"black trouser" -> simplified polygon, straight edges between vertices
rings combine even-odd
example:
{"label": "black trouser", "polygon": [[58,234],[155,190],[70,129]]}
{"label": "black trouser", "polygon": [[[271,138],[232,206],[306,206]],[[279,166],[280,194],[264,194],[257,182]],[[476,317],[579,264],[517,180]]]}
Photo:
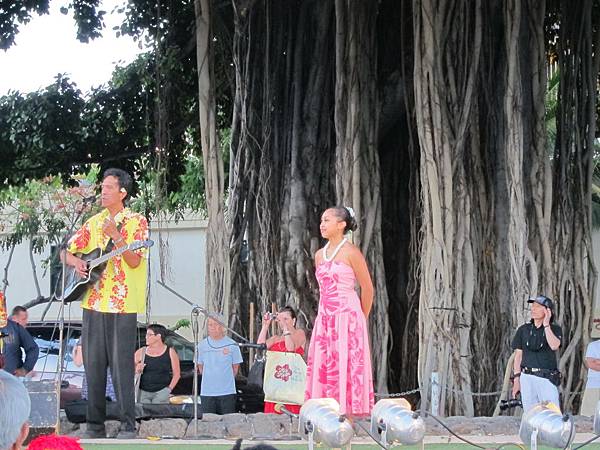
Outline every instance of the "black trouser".
{"label": "black trouser", "polygon": [[236,405],[236,394],[229,394],[231,395],[215,396],[201,396],[201,411],[204,415],[206,413],[219,414],[228,414],[235,413]]}
{"label": "black trouser", "polygon": [[110,367],[115,393],[119,408],[122,431],[135,431],[134,370],[134,358],[137,330],[137,314],[133,313],[120,314],[112,313],[105,313],[84,309],[83,313],[82,346],[85,371],[88,385],[87,421],[89,430],[103,430],[106,417],[106,398],[105,394],[107,379],[107,367]]}

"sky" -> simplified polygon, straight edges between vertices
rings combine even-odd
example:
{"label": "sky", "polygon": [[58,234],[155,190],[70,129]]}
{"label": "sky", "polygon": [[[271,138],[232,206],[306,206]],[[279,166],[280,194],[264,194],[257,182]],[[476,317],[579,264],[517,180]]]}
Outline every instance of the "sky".
{"label": "sky", "polygon": [[106,11],[104,18],[106,28],[102,31],[103,36],[87,43],[80,43],[76,38],[76,25],[71,15],[63,15],[60,11],[60,6],[68,6],[69,0],[51,0],[50,5],[50,15],[34,16],[28,24],[20,25],[15,44],[5,52],[0,49],[0,96],[5,94],[10,90],[17,90],[23,93],[34,91],[52,84],[57,73],[66,73],[82,92],[88,92],[92,86],[96,87],[108,81],[116,64],[125,65],[133,60],[142,51],[130,37],[116,37],[112,28],[122,22],[122,17],[117,14],[111,14],[114,8],[123,4],[124,0],[103,0],[99,8]]}

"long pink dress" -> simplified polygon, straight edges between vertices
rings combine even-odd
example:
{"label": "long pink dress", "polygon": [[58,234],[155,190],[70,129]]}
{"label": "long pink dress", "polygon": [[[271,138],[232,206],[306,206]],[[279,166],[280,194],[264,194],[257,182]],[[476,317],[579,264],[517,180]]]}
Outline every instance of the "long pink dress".
{"label": "long pink dress", "polygon": [[317,267],[316,274],[320,289],[320,299],[317,317],[315,321],[308,353],[307,384],[305,395],[306,400],[313,398],[334,398],[340,403],[341,413],[357,416],[370,414],[374,403],[372,372],[367,327],[365,317],[361,309],[360,300],[355,290],[356,281],[353,269],[343,262],[332,261],[322,263]]}

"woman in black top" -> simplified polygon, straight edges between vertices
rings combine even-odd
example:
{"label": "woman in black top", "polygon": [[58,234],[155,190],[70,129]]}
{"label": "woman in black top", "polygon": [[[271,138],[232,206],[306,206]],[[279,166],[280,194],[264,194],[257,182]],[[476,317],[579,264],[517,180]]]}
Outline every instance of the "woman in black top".
{"label": "woman in black top", "polygon": [[135,354],[136,374],[142,374],[139,383],[139,394],[138,401],[141,403],[169,403],[170,394],[176,385],[180,378],[180,367],[178,355],[174,349],[167,346],[164,341],[167,331],[164,326],[156,324],[148,325],[146,336],[146,344],[148,345],[137,350]]}

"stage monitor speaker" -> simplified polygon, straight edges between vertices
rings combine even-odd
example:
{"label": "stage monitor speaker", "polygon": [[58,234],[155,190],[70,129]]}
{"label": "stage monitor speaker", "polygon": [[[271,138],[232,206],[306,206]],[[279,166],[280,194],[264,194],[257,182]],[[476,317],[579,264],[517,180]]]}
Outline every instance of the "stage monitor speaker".
{"label": "stage monitor speaker", "polygon": [[57,409],[58,395],[58,380],[48,380],[34,381],[24,377],[23,382],[29,393],[31,402],[31,410],[29,420],[30,430],[27,442],[37,436],[52,433],[57,430],[59,418]]}

